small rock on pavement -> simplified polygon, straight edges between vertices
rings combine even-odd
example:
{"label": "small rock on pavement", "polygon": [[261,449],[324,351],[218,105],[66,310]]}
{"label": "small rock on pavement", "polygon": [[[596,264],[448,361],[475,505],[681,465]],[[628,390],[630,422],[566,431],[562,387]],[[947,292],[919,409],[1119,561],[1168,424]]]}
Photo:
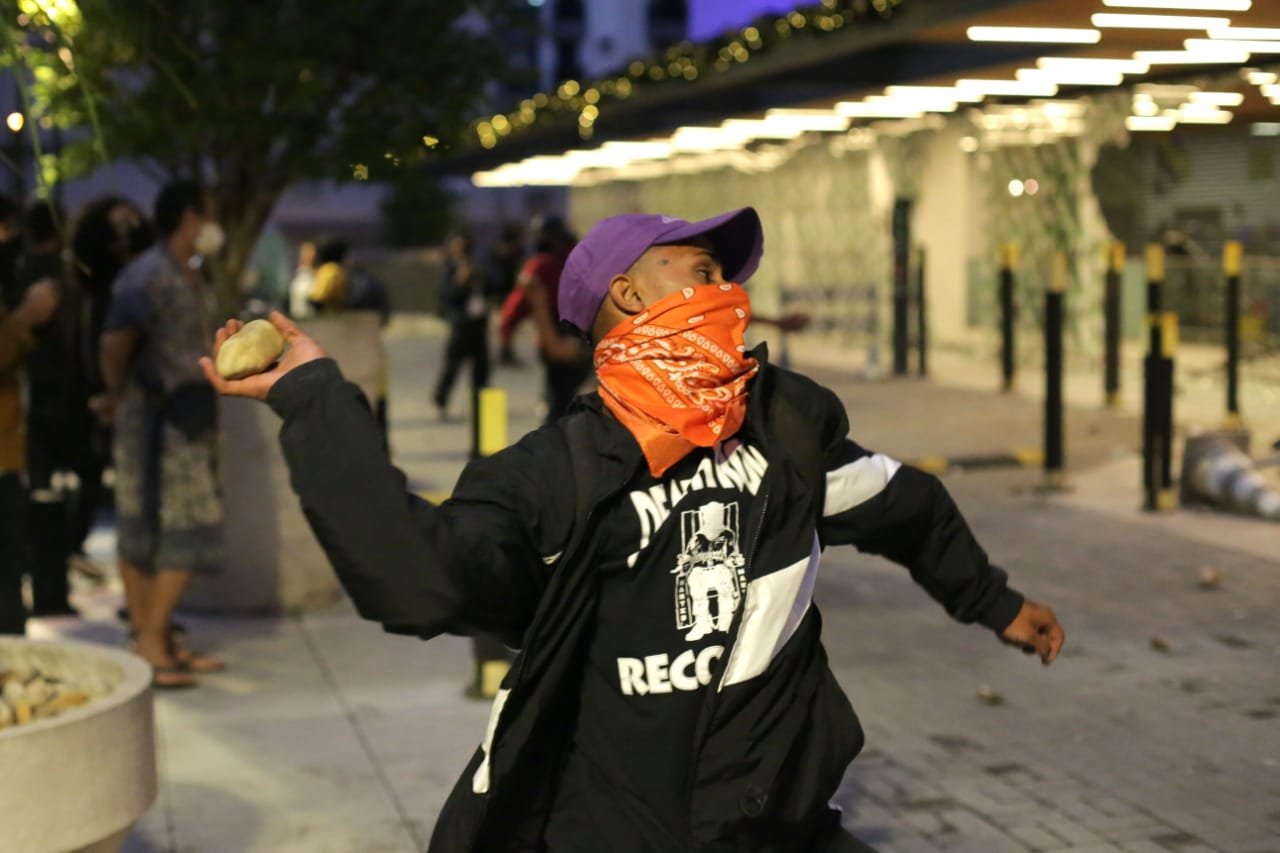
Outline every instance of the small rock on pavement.
{"label": "small rock on pavement", "polygon": [[1004,703],[1004,696],[998,691],[989,685],[984,684],[979,687],[977,693],[977,697],[985,704],[994,706]]}
{"label": "small rock on pavement", "polygon": [[1221,583],[1221,573],[1216,569],[1209,566],[1205,566],[1200,570],[1199,579],[1199,587],[1204,590],[1210,590],[1217,589]]}
{"label": "small rock on pavement", "polygon": [[1166,653],[1170,651],[1170,643],[1162,637],[1158,636],[1153,636],[1150,641],[1151,648],[1162,653]]}

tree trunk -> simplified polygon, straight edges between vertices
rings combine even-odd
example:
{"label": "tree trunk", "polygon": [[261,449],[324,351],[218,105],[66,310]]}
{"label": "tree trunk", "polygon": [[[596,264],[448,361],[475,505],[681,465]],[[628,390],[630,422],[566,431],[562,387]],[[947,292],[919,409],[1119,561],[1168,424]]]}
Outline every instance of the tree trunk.
{"label": "tree trunk", "polygon": [[213,191],[217,199],[219,215],[226,234],[226,245],[213,268],[220,311],[227,316],[238,315],[243,303],[243,293],[240,283],[245,269],[249,263],[264,226],[283,190],[272,185],[262,185],[241,191],[242,187],[215,185]]}

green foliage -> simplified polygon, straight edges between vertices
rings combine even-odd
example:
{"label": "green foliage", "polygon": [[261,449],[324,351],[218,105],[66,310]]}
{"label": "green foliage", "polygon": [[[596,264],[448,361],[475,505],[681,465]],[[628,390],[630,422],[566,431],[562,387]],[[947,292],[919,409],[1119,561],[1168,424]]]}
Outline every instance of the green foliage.
{"label": "green foliage", "polygon": [[440,243],[449,233],[455,224],[454,209],[455,199],[436,177],[419,170],[411,170],[398,175],[391,185],[391,192],[382,204],[383,222],[382,239],[387,245],[395,247],[415,247]]}
{"label": "green foliage", "polygon": [[199,175],[211,186],[228,232],[227,272],[236,277],[282,190],[299,178],[388,180],[453,144],[484,87],[502,69],[500,46],[475,24],[487,20],[489,30],[500,32],[511,4],[496,0],[362,0],[358,3],[291,0],[239,3],[222,0],[0,0],[7,61],[20,67],[27,90],[29,129],[39,122],[83,130],[69,134],[60,172],[63,178],[115,158],[134,158],[156,163],[169,174]]}

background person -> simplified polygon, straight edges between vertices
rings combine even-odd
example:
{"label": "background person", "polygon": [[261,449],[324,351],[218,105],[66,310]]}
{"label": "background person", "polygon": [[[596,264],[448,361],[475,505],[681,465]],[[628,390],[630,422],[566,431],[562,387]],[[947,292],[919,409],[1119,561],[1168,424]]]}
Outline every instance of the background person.
{"label": "background person", "polygon": [[469,362],[471,368],[471,390],[474,395],[487,386],[490,375],[490,360],[488,348],[488,306],[484,273],[474,262],[474,245],[470,234],[464,231],[455,234],[449,239],[440,288],[440,303],[448,328],[443,364],[437,380],[432,398],[441,420],[446,420],[452,390],[463,367]]}
{"label": "background person", "polygon": [[0,634],[24,635],[28,615],[22,592],[22,578],[36,570],[28,526],[28,494],[24,480],[26,463],[26,427],[23,409],[20,370],[23,359],[35,344],[35,330],[49,321],[57,311],[59,294],[55,284],[47,280],[38,282],[26,290],[20,303],[11,310],[0,302]]}
{"label": "background person", "polygon": [[216,474],[217,400],[196,362],[208,352],[207,336],[215,297],[201,273],[198,245],[211,254],[221,249],[221,233],[210,202],[200,186],[190,181],[174,181],[159,191],[153,222],[160,242],[130,263],[117,278],[101,347],[101,373],[113,400],[118,556],[136,652],[152,665],[156,688],[194,687],[197,673],[221,670],[222,662],[190,652],[172,627],[172,618],[193,571],[214,571],[221,565],[221,527],[223,512]]}

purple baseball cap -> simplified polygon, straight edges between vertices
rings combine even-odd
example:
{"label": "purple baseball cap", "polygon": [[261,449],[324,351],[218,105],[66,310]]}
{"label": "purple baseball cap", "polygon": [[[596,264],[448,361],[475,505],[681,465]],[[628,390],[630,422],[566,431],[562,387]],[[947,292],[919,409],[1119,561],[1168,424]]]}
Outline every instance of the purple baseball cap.
{"label": "purple baseball cap", "polygon": [[763,253],[763,230],[755,208],[746,207],[696,222],[655,214],[627,214],[610,217],[598,222],[575,247],[567,258],[560,280],[557,300],[560,318],[585,333],[590,333],[613,277],[625,273],[651,246],[678,243],[703,235],[711,242],[720,262],[725,280],[742,284],[756,271]]}

